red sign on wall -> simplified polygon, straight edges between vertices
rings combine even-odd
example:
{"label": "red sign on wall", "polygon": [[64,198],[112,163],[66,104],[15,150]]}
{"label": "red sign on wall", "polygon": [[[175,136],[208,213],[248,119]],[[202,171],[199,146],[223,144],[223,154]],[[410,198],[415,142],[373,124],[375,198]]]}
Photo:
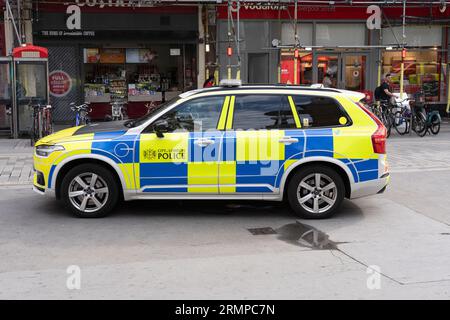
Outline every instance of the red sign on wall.
{"label": "red sign on wall", "polygon": [[63,97],[69,93],[72,87],[72,80],[70,76],[65,72],[61,70],[54,70],[56,71],[52,71],[49,75],[49,85],[50,93],[52,96],[59,97]]}

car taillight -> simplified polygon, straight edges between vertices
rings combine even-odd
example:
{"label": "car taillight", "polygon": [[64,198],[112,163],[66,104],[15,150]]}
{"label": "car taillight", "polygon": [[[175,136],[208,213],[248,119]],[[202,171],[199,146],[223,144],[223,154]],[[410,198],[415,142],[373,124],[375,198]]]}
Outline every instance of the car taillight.
{"label": "car taillight", "polygon": [[380,120],[370,111],[362,104],[361,103],[357,103],[357,105],[373,119],[377,125],[377,129],[371,136],[373,148],[375,153],[381,154],[385,154],[386,152],[386,138],[387,132],[386,128]]}

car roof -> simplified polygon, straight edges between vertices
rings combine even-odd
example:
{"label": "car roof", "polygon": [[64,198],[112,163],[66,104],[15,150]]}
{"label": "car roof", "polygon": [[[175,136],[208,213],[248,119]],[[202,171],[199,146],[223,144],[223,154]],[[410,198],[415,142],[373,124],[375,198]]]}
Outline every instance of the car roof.
{"label": "car roof", "polygon": [[306,86],[299,85],[281,84],[273,84],[269,85],[265,84],[244,84],[237,86],[218,86],[193,90],[182,93],[179,97],[184,98],[191,97],[198,94],[205,93],[234,91],[245,90],[296,90],[316,92],[322,93],[338,93],[343,94],[348,96],[352,96],[361,94],[362,93],[345,90],[330,88],[321,88]]}

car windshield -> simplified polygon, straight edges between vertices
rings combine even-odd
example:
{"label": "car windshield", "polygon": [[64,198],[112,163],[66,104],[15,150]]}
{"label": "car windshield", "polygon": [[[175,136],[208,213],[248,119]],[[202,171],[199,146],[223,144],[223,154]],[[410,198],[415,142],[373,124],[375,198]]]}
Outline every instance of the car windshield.
{"label": "car windshield", "polygon": [[125,126],[130,128],[139,126],[140,125],[144,123],[152,116],[157,112],[161,111],[171,106],[178,101],[182,97],[176,96],[170,100],[163,103],[158,106],[152,110],[151,110],[145,115],[139,118],[126,121],[124,124]]}

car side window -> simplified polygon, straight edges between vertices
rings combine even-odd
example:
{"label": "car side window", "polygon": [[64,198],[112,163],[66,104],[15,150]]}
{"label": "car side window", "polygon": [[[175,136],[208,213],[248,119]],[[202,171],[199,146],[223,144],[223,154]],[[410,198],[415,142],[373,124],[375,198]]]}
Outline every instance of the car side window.
{"label": "car side window", "polygon": [[[166,120],[169,125],[169,132],[180,131],[185,131],[194,132],[212,130],[216,129],[222,108],[225,96],[216,96],[214,97],[207,97],[190,100],[176,107],[172,110],[161,116],[158,120]],[[150,126],[148,132],[152,132],[153,130],[152,126]]]}
{"label": "car side window", "polygon": [[268,130],[273,129],[286,128],[295,127],[295,125],[291,111],[287,112],[288,103],[287,96],[282,95],[254,94],[248,95],[236,95],[234,105],[233,128],[245,130],[249,129],[258,130],[264,129]]}
{"label": "car side window", "polygon": [[348,118],[337,101],[331,98],[327,97],[299,95],[292,96],[301,124],[302,128],[315,127],[328,127],[341,126],[348,122]]}

